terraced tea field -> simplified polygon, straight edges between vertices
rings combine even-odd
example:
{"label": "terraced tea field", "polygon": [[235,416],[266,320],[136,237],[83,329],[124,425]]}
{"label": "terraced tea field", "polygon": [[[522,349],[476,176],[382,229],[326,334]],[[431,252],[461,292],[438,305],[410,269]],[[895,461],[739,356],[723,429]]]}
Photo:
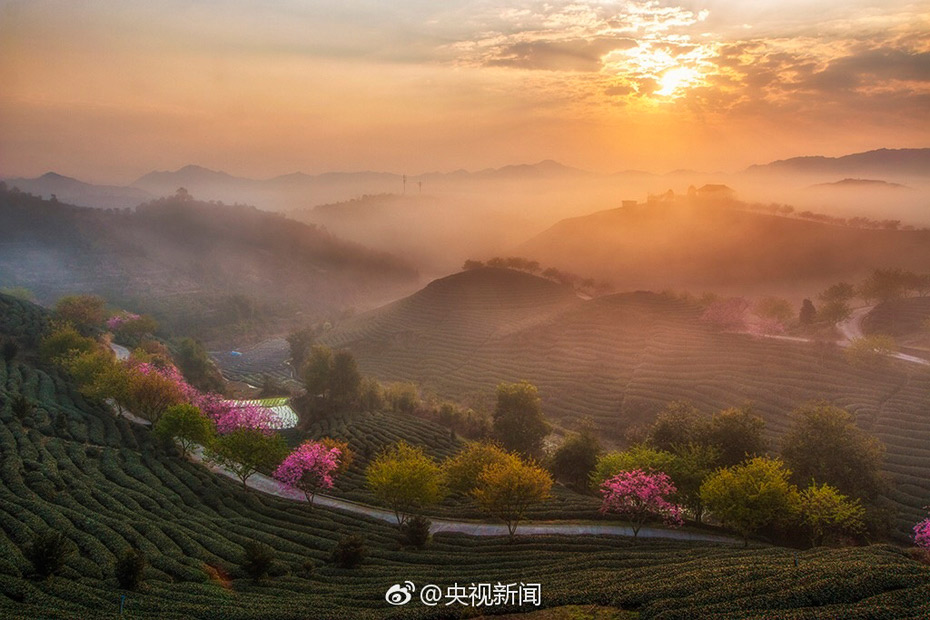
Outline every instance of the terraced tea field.
{"label": "terraced tea field", "polygon": [[851,411],[862,428],[877,435],[887,446],[886,468],[897,484],[893,499],[901,507],[901,532],[921,514],[921,508],[930,502],[930,371],[898,360],[872,368],[851,365],[840,349],[716,332],[699,322],[700,309],[680,301],[649,293],[618,294],[583,302],[551,283],[523,274],[486,269],[450,276],[405,299],[342,324],[324,337],[325,344],[352,349],[363,372],[387,381],[416,381],[446,398],[489,398],[498,382],[526,379],[538,385],[547,417],[570,429],[586,418],[593,420],[606,439],[620,440],[626,427],[650,421],[667,402],[684,398],[709,411],[751,402],[756,412],[765,418],[770,436],[775,441],[787,429],[789,412],[806,401],[822,398]]}
{"label": "terraced tea field", "polygon": [[894,336],[902,347],[910,352],[926,357],[930,357],[930,297],[917,297],[897,300],[879,304],[863,319],[863,330],[868,334],[884,334]]}
{"label": "terraced tea field", "polygon": [[[771,548],[736,549],[711,545],[587,537],[532,537],[510,544],[503,540],[440,534],[426,551],[400,549],[394,529],[376,521],[242,491],[235,483],[165,452],[149,433],[84,402],[61,377],[15,363],[1,366],[4,403],[0,416],[0,614],[7,618],[87,618],[116,616],[124,594],[126,618],[270,618],[448,618],[451,610],[414,603],[394,610],[384,602],[384,592],[394,583],[410,580],[417,584],[541,583],[543,605],[594,603],[639,610],[642,618],[692,618],[696,609],[722,617],[772,617],[770,610],[778,607],[786,618],[797,612],[812,618],[848,617],[919,618],[930,612],[930,569],[887,547],[801,552],[797,568],[790,550]],[[20,550],[34,531],[50,528],[61,531],[78,547],[60,576],[42,582],[25,578],[29,567]],[[148,558],[144,587],[138,592],[120,591],[112,574],[112,562],[130,545],[140,548]],[[344,532],[365,535],[370,556],[358,570],[338,569],[324,562],[331,548]],[[256,539],[275,549],[271,576],[257,584],[243,577],[238,568],[244,543]],[[22,420],[12,417],[7,395],[21,392],[41,403],[37,411]]]}
{"label": "terraced tea field", "polygon": [[[711,544],[593,537],[535,536],[515,541],[440,533],[425,551],[401,548],[394,528],[378,521],[242,490],[240,485],[181,458],[147,430],[84,400],[67,378],[55,371],[36,368],[28,349],[11,362],[0,362],[0,616],[13,619],[118,617],[122,600],[126,618],[266,620],[270,618],[301,619],[451,618],[474,615],[474,610],[456,607],[428,607],[418,602],[392,609],[383,598],[390,585],[408,580],[416,584],[541,583],[542,606],[595,604],[638,611],[642,619],[683,620],[695,617],[738,618],[858,618],[919,619],[930,615],[930,567],[907,558],[898,548],[887,546],[801,552],[763,547],[745,549]],[[439,429],[397,417],[371,418],[366,427],[350,416],[314,431],[349,438],[363,446],[393,441],[396,433],[432,446],[439,457],[453,444],[442,445]],[[44,581],[29,578],[30,567],[22,551],[34,533],[51,529],[62,532],[77,548],[60,575]],[[22,343],[34,341],[43,317],[35,308],[0,296],[0,333],[15,335]],[[149,561],[140,591],[120,590],[113,572],[114,561],[130,546],[140,549]],[[343,534],[362,534],[369,554],[360,569],[339,569],[325,561]],[[257,540],[271,547],[275,557],[269,576],[258,584],[245,577],[240,567],[244,544]],[[14,416],[11,400],[20,393],[37,404],[33,412]],[[488,613],[516,611],[513,607],[494,607]]]}
{"label": "terraced tea field", "polygon": [[263,341],[237,351],[211,351],[210,355],[218,364],[227,378],[245,382],[255,386],[262,385],[262,375],[268,375],[282,381],[292,380],[293,374],[291,368],[287,361],[290,355],[288,342],[283,338],[276,338]]}

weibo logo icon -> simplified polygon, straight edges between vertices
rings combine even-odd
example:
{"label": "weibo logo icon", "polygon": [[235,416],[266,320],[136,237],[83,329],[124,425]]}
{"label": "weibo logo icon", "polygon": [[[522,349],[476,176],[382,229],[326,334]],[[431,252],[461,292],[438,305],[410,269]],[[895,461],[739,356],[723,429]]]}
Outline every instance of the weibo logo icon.
{"label": "weibo logo icon", "polygon": [[415,585],[410,581],[405,581],[403,585],[399,584],[395,584],[388,589],[385,595],[385,600],[392,605],[398,606],[407,604],[412,599],[412,595],[415,590]]}

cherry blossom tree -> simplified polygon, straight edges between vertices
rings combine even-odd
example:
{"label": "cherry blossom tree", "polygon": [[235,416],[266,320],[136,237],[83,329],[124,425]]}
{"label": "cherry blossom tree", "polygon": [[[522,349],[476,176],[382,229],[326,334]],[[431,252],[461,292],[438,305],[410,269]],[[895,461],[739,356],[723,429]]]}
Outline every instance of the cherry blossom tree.
{"label": "cherry blossom tree", "polygon": [[676,493],[676,487],[664,472],[648,473],[639,469],[619,473],[604,481],[601,486],[603,501],[600,511],[604,513],[613,513],[630,522],[635,538],[643,525],[651,520],[662,520],[668,525],[676,527],[682,525],[681,508],[667,499]]}
{"label": "cherry blossom tree", "polygon": [[927,518],[916,524],[913,530],[914,532],[914,540],[917,545],[925,549],[930,550],[930,518]]}
{"label": "cherry blossom tree", "polygon": [[745,316],[750,304],[746,299],[741,297],[733,297],[712,302],[706,309],[700,318],[702,322],[722,331],[740,331],[746,328]]}
{"label": "cherry blossom tree", "polygon": [[334,479],[340,465],[341,450],[336,447],[329,448],[321,442],[308,441],[299,446],[284,459],[272,475],[284,488],[300,490],[305,494],[308,502],[312,508],[315,495],[318,491],[332,488],[334,484]]}

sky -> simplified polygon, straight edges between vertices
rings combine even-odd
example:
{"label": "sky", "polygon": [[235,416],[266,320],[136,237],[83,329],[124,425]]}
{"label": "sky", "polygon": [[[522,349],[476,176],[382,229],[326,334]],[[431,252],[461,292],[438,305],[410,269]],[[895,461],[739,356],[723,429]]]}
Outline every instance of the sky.
{"label": "sky", "polygon": [[348,0],[342,2],[307,0],[0,0],[0,176],[35,176],[50,170],[94,182],[125,184],[147,172],[196,164],[258,179],[296,171],[377,170],[410,174],[491,167],[549,159],[595,171],[699,169],[731,171],[780,158],[814,154],[836,156],[875,148],[930,147],[930,6],[927,2],[838,0],[714,0],[683,2],[648,0]]}

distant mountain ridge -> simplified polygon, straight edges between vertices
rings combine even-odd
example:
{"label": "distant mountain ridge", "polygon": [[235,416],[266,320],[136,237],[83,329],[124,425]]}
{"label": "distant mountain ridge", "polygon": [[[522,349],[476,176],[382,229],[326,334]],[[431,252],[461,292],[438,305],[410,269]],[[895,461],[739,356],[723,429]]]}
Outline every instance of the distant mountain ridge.
{"label": "distant mountain ridge", "polygon": [[52,172],[48,172],[34,179],[20,178],[12,178],[5,181],[9,187],[17,187],[22,191],[40,196],[50,200],[53,195],[61,202],[87,207],[108,208],[121,208],[134,207],[153,198],[152,194],[141,189],[133,187],[89,184],[76,179]]}
{"label": "distant mountain ridge", "polygon": [[876,173],[880,176],[890,175],[897,176],[907,175],[930,176],[930,148],[896,149],[887,149],[883,148],[839,157],[809,156],[796,157],[748,167],[744,172],[751,173],[785,172],[807,174],[835,174],[839,176],[847,176],[865,173]]}
{"label": "distant mountain ridge", "polygon": [[568,166],[549,159],[530,164],[516,164],[473,171],[462,169],[446,172],[429,172],[412,175],[374,171],[334,171],[317,174],[295,172],[264,179],[247,178],[192,164],[173,170],[152,171],[140,177],[127,186],[93,185],[51,172],[33,179],[19,178],[5,179],[8,185],[48,198],[55,193],[59,200],[77,205],[110,208],[132,207],[154,197],[169,196],[182,186],[198,199],[255,204],[265,209],[282,211],[346,200],[367,194],[419,192],[422,187],[447,186],[456,184],[571,180],[584,181],[612,180],[620,182],[654,179],[671,179],[681,183],[697,182],[701,179],[745,176],[751,178],[779,174],[787,174],[833,178],[875,178],[930,177],[930,148],[888,149],[883,148],[839,157],[803,156],[754,165],[736,173],[706,172],[684,169],[661,173],[630,169],[612,174],[600,174]]}

